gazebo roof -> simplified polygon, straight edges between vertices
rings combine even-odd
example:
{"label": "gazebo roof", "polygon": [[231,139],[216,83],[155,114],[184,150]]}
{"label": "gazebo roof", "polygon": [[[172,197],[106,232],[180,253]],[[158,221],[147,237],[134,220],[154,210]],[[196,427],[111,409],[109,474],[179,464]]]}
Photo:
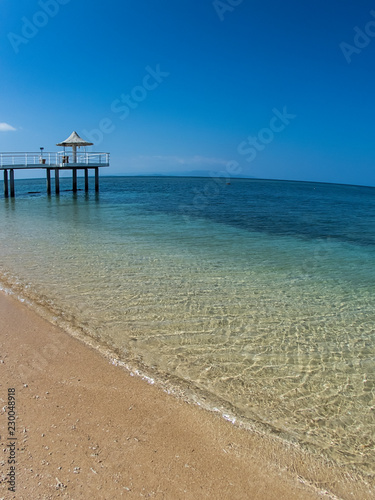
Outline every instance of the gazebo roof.
{"label": "gazebo roof", "polygon": [[79,146],[77,147],[84,146],[88,146],[93,145],[93,143],[85,141],[78,135],[76,131],[73,131],[71,135],[64,141],[55,145],[60,146],[65,146],[63,147],[70,146]]}

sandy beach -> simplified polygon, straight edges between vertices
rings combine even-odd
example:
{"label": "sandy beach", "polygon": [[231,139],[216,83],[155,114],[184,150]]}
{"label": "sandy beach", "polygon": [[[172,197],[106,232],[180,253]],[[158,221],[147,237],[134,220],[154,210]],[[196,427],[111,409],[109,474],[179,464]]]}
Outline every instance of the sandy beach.
{"label": "sandy beach", "polygon": [[[0,423],[2,447],[1,466],[1,498],[33,499],[72,498],[110,499],[126,497],[167,498],[257,499],[278,500],[336,498],[325,491],[324,479],[331,480],[329,468],[319,468],[312,458],[304,457],[291,446],[239,428],[215,414],[179,400],[146,381],[111,363],[105,356],[51,324],[14,298],[0,292],[0,398],[1,402]],[[9,455],[6,405],[9,388],[14,388],[16,397],[16,493],[8,491]],[[334,492],[343,498],[370,498],[364,484],[342,481]]]}

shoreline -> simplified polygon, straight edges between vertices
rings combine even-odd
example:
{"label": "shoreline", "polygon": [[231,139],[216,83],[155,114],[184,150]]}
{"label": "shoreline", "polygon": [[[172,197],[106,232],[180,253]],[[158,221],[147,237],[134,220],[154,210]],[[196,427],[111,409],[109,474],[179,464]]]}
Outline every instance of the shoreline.
{"label": "shoreline", "polygon": [[[326,486],[336,482],[334,494],[342,498],[370,498],[367,486],[349,478],[337,482],[336,471],[318,464],[317,460],[291,445],[258,433],[239,428],[215,414],[171,396],[158,387],[112,363],[96,350],[44,319],[26,305],[1,290],[0,295],[0,389],[1,408],[6,404],[7,388],[16,388],[17,430],[18,447],[17,454],[16,495],[4,498],[85,498],[97,495],[114,498],[129,495],[162,498],[216,498],[299,499],[338,498],[326,492]],[[8,471],[7,452],[3,452],[1,462],[2,486],[8,496],[6,477]],[[3,408],[0,412],[2,436],[5,432],[6,414]]]}

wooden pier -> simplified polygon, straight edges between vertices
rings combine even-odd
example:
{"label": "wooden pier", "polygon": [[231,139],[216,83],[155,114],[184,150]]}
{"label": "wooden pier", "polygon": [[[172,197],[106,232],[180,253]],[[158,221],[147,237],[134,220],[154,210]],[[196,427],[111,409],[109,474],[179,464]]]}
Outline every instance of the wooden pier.
{"label": "wooden pier", "polygon": [[14,172],[20,170],[42,169],[46,171],[47,194],[51,194],[52,190],[51,185],[51,171],[53,171],[55,183],[55,191],[58,195],[60,191],[60,184],[59,179],[60,171],[72,170],[72,191],[77,193],[77,174],[78,170],[84,170],[85,187],[85,191],[89,191],[89,170],[93,170],[95,178],[95,191],[99,192],[99,168],[109,166],[109,153],[105,153],[77,152],[78,151],[66,152],[65,151],[56,153],[42,152],[35,153],[31,152],[5,153],[0,153],[0,168],[3,172],[4,178],[4,196],[13,198],[15,195]]}

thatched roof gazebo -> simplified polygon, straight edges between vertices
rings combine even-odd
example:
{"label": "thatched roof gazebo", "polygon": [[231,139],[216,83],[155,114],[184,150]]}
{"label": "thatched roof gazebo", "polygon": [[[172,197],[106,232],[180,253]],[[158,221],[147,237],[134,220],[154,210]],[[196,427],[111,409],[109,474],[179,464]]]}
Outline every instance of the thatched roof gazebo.
{"label": "thatched roof gazebo", "polygon": [[90,142],[86,141],[79,136],[76,131],[73,131],[71,135],[64,141],[60,143],[57,144],[57,146],[70,147],[72,147],[73,157],[73,163],[76,163],[77,157],[77,148],[94,145]]}

